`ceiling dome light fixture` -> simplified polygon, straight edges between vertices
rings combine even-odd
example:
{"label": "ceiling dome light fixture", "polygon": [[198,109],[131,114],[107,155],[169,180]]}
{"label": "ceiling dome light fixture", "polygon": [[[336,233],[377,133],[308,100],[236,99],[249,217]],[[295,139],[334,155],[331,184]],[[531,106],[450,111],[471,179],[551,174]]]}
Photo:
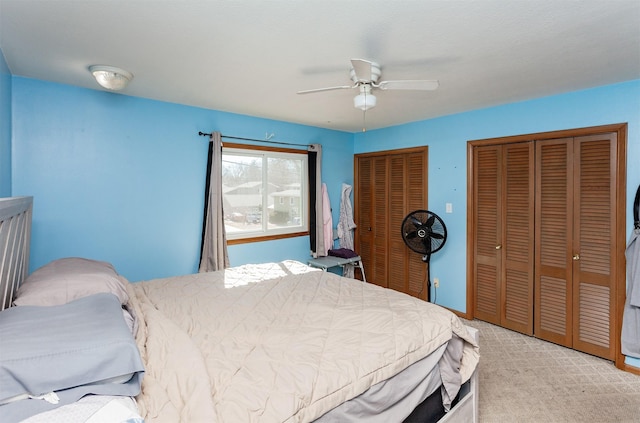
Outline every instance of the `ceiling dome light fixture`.
{"label": "ceiling dome light fixture", "polygon": [[361,93],[354,97],[354,106],[362,111],[366,111],[376,106],[377,100],[376,96],[371,93],[371,86],[368,84],[363,84],[359,87]]}
{"label": "ceiling dome light fixture", "polygon": [[89,66],[89,70],[93,75],[99,85],[109,90],[118,91],[124,89],[133,77],[132,73],[116,67],[100,65],[93,65]]}

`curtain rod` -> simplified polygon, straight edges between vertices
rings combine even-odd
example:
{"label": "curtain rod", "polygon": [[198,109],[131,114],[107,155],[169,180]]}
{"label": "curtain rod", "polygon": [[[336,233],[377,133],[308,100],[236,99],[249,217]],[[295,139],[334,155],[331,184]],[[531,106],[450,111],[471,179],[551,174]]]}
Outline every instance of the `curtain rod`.
{"label": "curtain rod", "polygon": [[[309,144],[301,144],[281,142],[268,140],[262,140],[250,138],[238,137],[231,136],[221,135],[221,138],[239,140],[249,141],[274,144],[294,146],[309,147]],[[211,136],[211,133],[205,133],[200,131],[198,134],[200,136]]]}

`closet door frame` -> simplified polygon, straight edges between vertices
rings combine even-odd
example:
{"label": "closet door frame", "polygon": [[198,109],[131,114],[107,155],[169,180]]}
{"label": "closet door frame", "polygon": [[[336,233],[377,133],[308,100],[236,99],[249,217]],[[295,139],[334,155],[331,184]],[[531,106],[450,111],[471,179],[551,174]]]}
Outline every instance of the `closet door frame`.
{"label": "closet door frame", "polygon": [[626,272],[625,259],[626,237],[626,169],[627,123],[615,124],[555,131],[486,139],[473,140],[467,141],[467,297],[465,318],[470,319],[475,318],[473,309],[474,301],[475,283],[473,279],[474,260],[475,228],[474,192],[475,188],[474,173],[474,149],[480,146],[505,144],[525,141],[577,137],[613,132],[617,134],[616,152],[617,156],[616,177],[616,220],[615,237],[617,241],[614,247],[616,260],[612,267],[612,271],[616,275],[612,293],[615,305],[612,316],[615,349],[615,367],[640,375],[640,371],[623,363],[625,358],[621,352],[620,335],[623,311],[626,293]]}

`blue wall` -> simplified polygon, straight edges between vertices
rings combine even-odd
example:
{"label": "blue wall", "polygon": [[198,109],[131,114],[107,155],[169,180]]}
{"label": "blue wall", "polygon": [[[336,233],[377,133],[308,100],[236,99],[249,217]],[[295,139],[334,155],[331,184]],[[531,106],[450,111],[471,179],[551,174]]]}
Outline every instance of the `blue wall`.
{"label": "blue wall", "polygon": [[0,49],[0,197],[6,197],[11,196],[11,173],[12,169],[11,162],[11,101],[12,97],[11,92],[11,75],[6,63],[4,56]]}
{"label": "blue wall", "polygon": [[[134,281],[195,272],[198,265],[208,138],[199,136],[197,132],[218,130],[227,135],[264,139],[266,133],[275,134],[274,140],[303,144],[318,143],[323,145],[323,171],[337,220],[341,183],[353,183],[352,134],[132,97],[19,77],[13,77],[13,159],[13,195],[34,195],[31,270],[57,258],[68,256],[80,256],[111,261],[128,280]],[[287,259],[305,260],[309,257],[309,237],[289,239],[228,247],[231,265]]]}

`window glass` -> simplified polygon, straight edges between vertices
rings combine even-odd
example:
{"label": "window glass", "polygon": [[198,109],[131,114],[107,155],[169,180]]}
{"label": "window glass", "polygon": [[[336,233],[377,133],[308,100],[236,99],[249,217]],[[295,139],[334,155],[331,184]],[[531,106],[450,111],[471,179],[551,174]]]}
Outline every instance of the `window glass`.
{"label": "window glass", "polygon": [[307,174],[307,151],[295,152],[288,152],[277,149],[253,149],[248,145],[246,148],[234,148],[223,147],[222,163],[223,195],[226,233],[229,240],[284,235],[308,231],[307,207],[308,203]]}

